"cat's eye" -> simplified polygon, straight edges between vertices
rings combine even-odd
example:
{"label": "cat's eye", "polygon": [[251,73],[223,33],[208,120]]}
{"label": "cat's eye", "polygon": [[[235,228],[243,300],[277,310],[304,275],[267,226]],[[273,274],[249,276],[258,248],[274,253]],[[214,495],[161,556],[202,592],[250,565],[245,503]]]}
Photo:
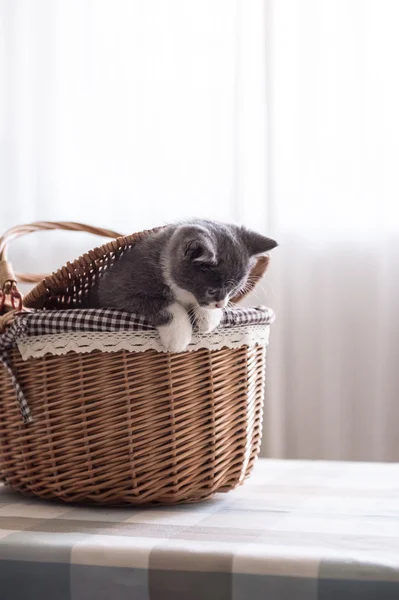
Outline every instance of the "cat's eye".
{"label": "cat's eye", "polygon": [[214,269],[216,265],[213,263],[201,263],[199,266],[201,270],[206,272],[210,271]]}
{"label": "cat's eye", "polygon": [[208,288],[207,292],[210,297],[212,297],[216,295],[218,291],[216,288]]}

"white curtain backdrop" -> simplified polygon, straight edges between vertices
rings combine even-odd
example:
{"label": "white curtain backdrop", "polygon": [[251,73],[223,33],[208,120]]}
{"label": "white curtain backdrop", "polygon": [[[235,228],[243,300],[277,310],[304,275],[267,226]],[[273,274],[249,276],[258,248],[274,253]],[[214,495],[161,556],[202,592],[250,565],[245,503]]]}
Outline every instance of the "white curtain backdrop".
{"label": "white curtain backdrop", "polygon": [[[265,201],[266,174],[264,169],[266,144],[264,7],[262,0],[255,0],[245,7],[241,0],[36,0],[0,0],[0,73],[1,205],[0,224],[4,226],[33,219],[74,220],[100,224],[128,232],[192,216],[207,216],[219,219],[240,221],[265,229],[267,207]],[[72,241],[69,235],[64,243],[86,248],[93,240]],[[56,267],[58,255],[44,257]]]}
{"label": "white curtain backdrop", "polygon": [[283,245],[273,262],[274,287],[279,318],[273,330],[268,421],[268,450],[281,456],[290,456],[385,460],[399,460],[399,370],[397,366],[399,341],[399,71],[397,65],[399,53],[399,3],[393,0],[277,0],[270,3],[268,36],[269,196],[276,235]]}
{"label": "white curtain backdrop", "polygon": [[[399,348],[398,268],[399,214],[399,79],[397,66],[399,3],[394,0],[111,0],[0,0],[0,229],[37,219],[82,221],[128,232],[195,215],[240,222],[277,237],[281,245],[274,255],[270,272],[256,298],[275,308],[278,317],[272,331],[268,370],[269,389],[265,413],[264,454],[273,456],[399,460],[399,370],[395,367]],[[41,272],[55,268],[97,242],[88,237],[69,234],[45,234],[16,242],[11,254],[17,269]]]}

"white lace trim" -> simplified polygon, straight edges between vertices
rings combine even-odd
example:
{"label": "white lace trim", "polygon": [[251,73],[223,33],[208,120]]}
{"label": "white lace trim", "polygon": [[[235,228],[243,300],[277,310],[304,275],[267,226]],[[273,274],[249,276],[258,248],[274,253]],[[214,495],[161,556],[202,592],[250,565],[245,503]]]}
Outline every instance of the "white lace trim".
{"label": "white lace trim", "polygon": [[[23,360],[41,357],[47,354],[62,356],[69,352],[82,353],[89,353],[95,350],[99,350],[103,352],[116,352],[122,350],[126,350],[130,352],[143,352],[150,349],[160,352],[166,352],[160,342],[158,333],[154,331],[130,332],[123,331],[121,332],[80,332],[35,336],[18,341],[18,347]],[[203,348],[214,350],[226,347],[231,348],[237,348],[243,346],[267,345],[269,337],[269,325],[250,325],[226,328],[207,334],[195,332],[187,351],[193,351]]]}

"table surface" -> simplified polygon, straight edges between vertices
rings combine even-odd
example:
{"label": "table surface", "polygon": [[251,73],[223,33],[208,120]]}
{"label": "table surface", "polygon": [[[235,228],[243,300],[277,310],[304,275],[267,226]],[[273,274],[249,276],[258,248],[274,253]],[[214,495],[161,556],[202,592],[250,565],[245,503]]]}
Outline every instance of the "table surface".
{"label": "table surface", "polygon": [[0,593],[3,600],[228,600],[348,600],[355,599],[382,600],[399,599],[399,464],[379,464],[260,460],[257,464],[254,474],[241,488],[197,505],[147,509],[86,507],[76,507],[24,497],[0,486]]}

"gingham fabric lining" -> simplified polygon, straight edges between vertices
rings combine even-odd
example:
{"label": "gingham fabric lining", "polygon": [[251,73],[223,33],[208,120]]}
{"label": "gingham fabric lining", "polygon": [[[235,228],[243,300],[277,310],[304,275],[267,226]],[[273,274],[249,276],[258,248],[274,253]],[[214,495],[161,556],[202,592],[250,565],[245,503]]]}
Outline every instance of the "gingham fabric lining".
{"label": "gingham fabric lining", "polygon": [[[27,326],[26,333],[31,336],[52,334],[76,331],[142,331],[155,329],[150,322],[143,317],[131,313],[108,309],[96,309],[80,310],[52,311],[47,311],[23,315],[19,318],[25,320]],[[270,324],[274,318],[274,314],[271,309],[263,307],[255,308],[229,308],[224,310],[224,314],[219,327],[223,327]]]}
{"label": "gingham fabric lining", "polygon": [[[137,332],[155,329],[150,322],[138,315],[111,309],[89,309],[85,310],[43,311],[33,313],[22,313],[18,314],[13,324],[0,337],[0,361],[9,372],[14,388],[24,422],[29,423],[32,419],[26,399],[10,366],[8,359],[8,351],[16,345],[18,341],[37,336],[42,336],[72,332],[115,332],[122,331]],[[226,308],[219,328],[225,328],[252,325],[267,325],[273,322],[274,314],[271,309],[263,307],[255,308]]]}

